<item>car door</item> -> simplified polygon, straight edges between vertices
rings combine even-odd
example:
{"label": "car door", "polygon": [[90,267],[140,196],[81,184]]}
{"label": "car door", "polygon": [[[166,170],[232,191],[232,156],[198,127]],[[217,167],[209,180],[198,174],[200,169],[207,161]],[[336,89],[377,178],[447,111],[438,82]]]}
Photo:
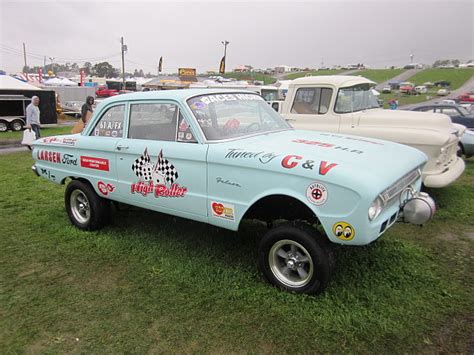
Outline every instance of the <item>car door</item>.
{"label": "car door", "polygon": [[291,106],[287,109],[289,114],[285,115],[289,123],[294,127],[298,129],[317,130],[332,132],[339,132],[340,116],[334,113],[331,108],[333,93],[334,89],[327,87],[301,87],[296,90],[289,102]]}
{"label": "car door", "polygon": [[87,127],[84,135],[81,139],[77,141],[75,148],[78,153],[78,157],[70,157],[71,161],[76,161],[76,165],[81,168],[81,175],[87,178],[93,184],[100,194],[106,197],[112,197],[116,186],[117,178],[116,156],[115,152],[117,143],[122,140],[126,105],[123,103],[116,103],[105,107],[102,111],[98,113],[99,118],[93,127]]}
{"label": "car door", "polygon": [[121,193],[130,204],[194,219],[201,219],[207,216],[207,166],[206,162],[207,150],[207,144],[198,143],[195,133],[189,123],[189,118],[184,116],[177,103],[172,101],[156,101],[138,101],[130,103],[127,116],[128,120],[125,138],[119,141],[116,147],[118,174],[118,187]]}

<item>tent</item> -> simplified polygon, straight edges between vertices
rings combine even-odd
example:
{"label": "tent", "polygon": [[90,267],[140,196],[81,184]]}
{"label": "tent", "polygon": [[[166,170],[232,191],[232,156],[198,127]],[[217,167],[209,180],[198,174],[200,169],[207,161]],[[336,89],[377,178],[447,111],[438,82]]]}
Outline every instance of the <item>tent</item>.
{"label": "tent", "polygon": [[33,91],[39,90],[38,88],[34,86],[7,75],[0,75],[0,90],[35,90]]}
{"label": "tent", "polygon": [[51,79],[45,80],[44,83],[47,86],[62,86],[62,80],[59,78],[53,78]]}
{"label": "tent", "polygon": [[66,78],[62,78],[61,80],[62,84],[60,85],[65,86],[78,86],[78,83]]}

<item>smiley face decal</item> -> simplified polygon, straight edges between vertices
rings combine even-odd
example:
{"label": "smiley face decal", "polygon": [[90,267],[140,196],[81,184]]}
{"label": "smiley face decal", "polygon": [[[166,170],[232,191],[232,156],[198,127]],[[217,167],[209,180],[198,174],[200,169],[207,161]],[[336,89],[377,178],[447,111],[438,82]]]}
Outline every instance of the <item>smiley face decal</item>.
{"label": "smiley face decal", "polygon": [[355,231],[353,227],[349,224],[346,222],[341,221],[334,224],[332,229],[335,236],[340,239],[344,241],[348,241],[353,239],[355,236]]}

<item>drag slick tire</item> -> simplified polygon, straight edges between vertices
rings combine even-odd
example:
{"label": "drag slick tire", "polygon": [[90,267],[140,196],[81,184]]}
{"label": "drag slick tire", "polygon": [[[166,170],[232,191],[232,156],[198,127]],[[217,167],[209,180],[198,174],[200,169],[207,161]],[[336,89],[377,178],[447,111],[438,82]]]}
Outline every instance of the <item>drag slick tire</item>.
{"label": "drag slick tire", "polygon": [[317,230],[305,224],[292,222],[278,226],[268,231],[262,238],[259,245],[259,266],[265,278],[273,285],[284,290],[297,293],[314,294],[319,294],[327,287],[333,271],[335,262],[333,252],[326,238],[321,235]]}
{"label": "drag slick tire", "polygon": [[77,180],[73,180],[68,185],[65,192],[65,207],[70,220],[79,229],[91,231],[101,229],[110,222],[110,210],[111,206],[109,201],[104,199],[97,195],[97,194],[89,183]]}

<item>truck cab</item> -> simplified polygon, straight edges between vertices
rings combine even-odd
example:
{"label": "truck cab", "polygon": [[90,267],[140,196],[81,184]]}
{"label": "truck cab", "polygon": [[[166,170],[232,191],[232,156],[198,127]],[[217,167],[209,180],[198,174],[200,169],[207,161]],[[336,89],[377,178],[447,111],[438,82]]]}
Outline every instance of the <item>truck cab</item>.
{"label": "truck cab", "polygon": [[428,157],[428,162],[423,170],[423,181],[425,186],[434,188],[446,186],[453,182],[463,173],[465,165],[462,159],[456,156],[460,137],[465,130],[454,125],[449,117],[443,114],[385,110],[381,108],[373,91],[375,83],[363,77],[335,75],[333,76],[324,76],[306,77],[293,80],[281,109],[281,114],[297,129],[313,130],[330,132],[334,134],[344,134],[383,139],[411,146],[423,151]]}

